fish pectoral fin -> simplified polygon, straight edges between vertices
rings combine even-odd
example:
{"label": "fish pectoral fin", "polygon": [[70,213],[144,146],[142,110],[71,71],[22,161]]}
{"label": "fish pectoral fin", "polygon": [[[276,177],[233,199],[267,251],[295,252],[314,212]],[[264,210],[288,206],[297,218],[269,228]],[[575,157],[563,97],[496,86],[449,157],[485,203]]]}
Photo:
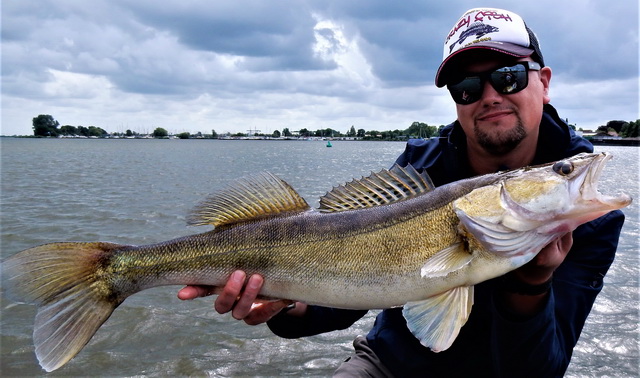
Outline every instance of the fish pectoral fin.
{"label": "fish pectoral fin", "polygon": [[458,335],[461,328],[467,321],[473,305],[473,286],[458,287],[425,300],[406,303],[403,308],[403,315],[407,322],[407,326],[413,335],[425,346],[436,352],[444,351],[450,347]]}
{"label": "fish pectoral fin", "polygon": [[216,227],[255,220],[264,217],[275,216],[282,213],[301,212],[311,209],[305,200],[287,183],[271,173],[265,172],[252,177],[242,178],[235,181],[227,188],[211,196],[195,208],[188,217],[188,225],[212,225]]}
{"label": "fish pectoral fin", "polygon": [[464,247],[463,243],[456,243],[442,250],[433,255],[421,269],[421,277],[437,277],[444,276],[454,271],[459,269],[467,264],[472,260],[472,256]]}

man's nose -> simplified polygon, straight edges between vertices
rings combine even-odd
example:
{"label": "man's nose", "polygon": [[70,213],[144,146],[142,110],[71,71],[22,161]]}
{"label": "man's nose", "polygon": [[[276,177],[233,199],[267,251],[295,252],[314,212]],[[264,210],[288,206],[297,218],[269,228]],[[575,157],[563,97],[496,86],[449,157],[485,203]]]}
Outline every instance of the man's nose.
{"label": "man's nose", "polygon": [[484,84],[483,92],[480,100],[483,105],[490,105],[500,103],[503,101],[503,97],[504,95],[496,91],[494,87],[487,80]]}

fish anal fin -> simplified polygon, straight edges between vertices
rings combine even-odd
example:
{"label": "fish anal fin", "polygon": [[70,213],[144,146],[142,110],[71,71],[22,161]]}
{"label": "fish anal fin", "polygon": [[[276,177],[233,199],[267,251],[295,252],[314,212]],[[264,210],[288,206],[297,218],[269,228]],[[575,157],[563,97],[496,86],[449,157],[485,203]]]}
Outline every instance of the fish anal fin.
{"label": "fish anal fin", "polygon": [[443,293],[421,301],[409,302],[403,306],[403,315],[407,322],[408,328],[421,344],[436,352],[444,351],[452,345],[459,333],[461,328],[467,321],[473,305],[473,286],[455,288]]}
{"label": "fish anal fin", "polygon": [[421,277],[437,277],[444,276],[463,267],[471,261],[473,257],[465,247],[463,243],[455,243],[450,246],[438,252],[430,258],[421,269]]}
{"label": "fish anal fin", "polygon": [[307,203],[290,185],[273,174],[266,172],[250,177],[244,178],[235,181],[226,188],[214,194],[196,207],[188,217],[188,224],[193,225],[211,225],[215,227],[254,220],[265,217],[274,216],[284,213],[305,211],[311,209]]}
{"label": "fish anal fin", "polygon": [[434,185],[426,172],[420,173],[411,165],[403,167],[396,164],[389,170],[382,170],[369,176],[335,187],[321,198],[319,210],[323,212],[333,212],[366,208],[391,203],[428,192],[434,189]]}

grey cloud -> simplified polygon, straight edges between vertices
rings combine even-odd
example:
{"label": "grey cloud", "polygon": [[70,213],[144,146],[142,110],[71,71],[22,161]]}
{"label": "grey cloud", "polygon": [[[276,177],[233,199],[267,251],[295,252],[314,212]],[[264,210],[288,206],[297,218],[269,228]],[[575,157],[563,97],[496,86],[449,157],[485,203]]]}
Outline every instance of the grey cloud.
{"label": "grey cloud", "polygon": [[[445,19],[451,19],[450,13],[456,9],[452,1],[446,2],[432,2],[421,0],[408,0],[400,2],[392,2],[385,0],[353,0],[349,1],[337,0],[332,0],[323,9],[328,15],[340,18],[347,18],[358,21],[373,20],[391,20],[398,19],[410,21],[418,21],[425,18],[436,18],[443,14],[446,15]],[[460,9],[460,13],[469,7],[464,7]]]}
{"label": "grey cloud", "polygon": [[399,20],[363,22],[359,30],[360,34],[363,39],[363,50],[368,59],[372,63],[375,74],[385,82],[392,86],[401,85],[418,86],[432,83],[435,72],[441,60],[441,36],[440,25],[436,21],[424,18],[415,22],[410,22]]}
{"label": "grey cloud", "polygon": [[247,65],[247,68],[261,70],[305,70],[326,69],[325,65],[313,57],[314,27],[316,22],[303,2],[272,2],[253,1],[242,3],[238,6],[232,6],[224,2],[200,2],[200,6],[186,8],[178,3],[164,4],[160,6],[147,2],[123,3],[123,6],[128,6],[136,18],[146,25],[172,33],[187,47],[193,49],[246,57],[249,62],[253,58],[264,58]]}
{"label": "grey cloud", "polygon": [[541,12],[539,3],[523,3],[514,8],[525,20],[539,38],[546,63],[557,73],[565,74],[576,80],[608,80],[633,77],[638,75],[638,1],[619,1],[603,3],[597,2],[582,2],[567,1],[553,3],[553,12]]}

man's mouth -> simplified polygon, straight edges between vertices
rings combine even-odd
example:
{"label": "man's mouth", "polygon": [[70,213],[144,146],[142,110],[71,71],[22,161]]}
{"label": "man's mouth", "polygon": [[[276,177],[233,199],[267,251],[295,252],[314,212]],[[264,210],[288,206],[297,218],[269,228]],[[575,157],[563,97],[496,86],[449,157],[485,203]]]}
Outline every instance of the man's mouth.
{"label": "man's mouth", "polygon": [[482,121],[487,122],[497,121],[513,113],[510,111],[504,110],[506,111],[495,111],[483,114],[477,118],[478,121]]}

